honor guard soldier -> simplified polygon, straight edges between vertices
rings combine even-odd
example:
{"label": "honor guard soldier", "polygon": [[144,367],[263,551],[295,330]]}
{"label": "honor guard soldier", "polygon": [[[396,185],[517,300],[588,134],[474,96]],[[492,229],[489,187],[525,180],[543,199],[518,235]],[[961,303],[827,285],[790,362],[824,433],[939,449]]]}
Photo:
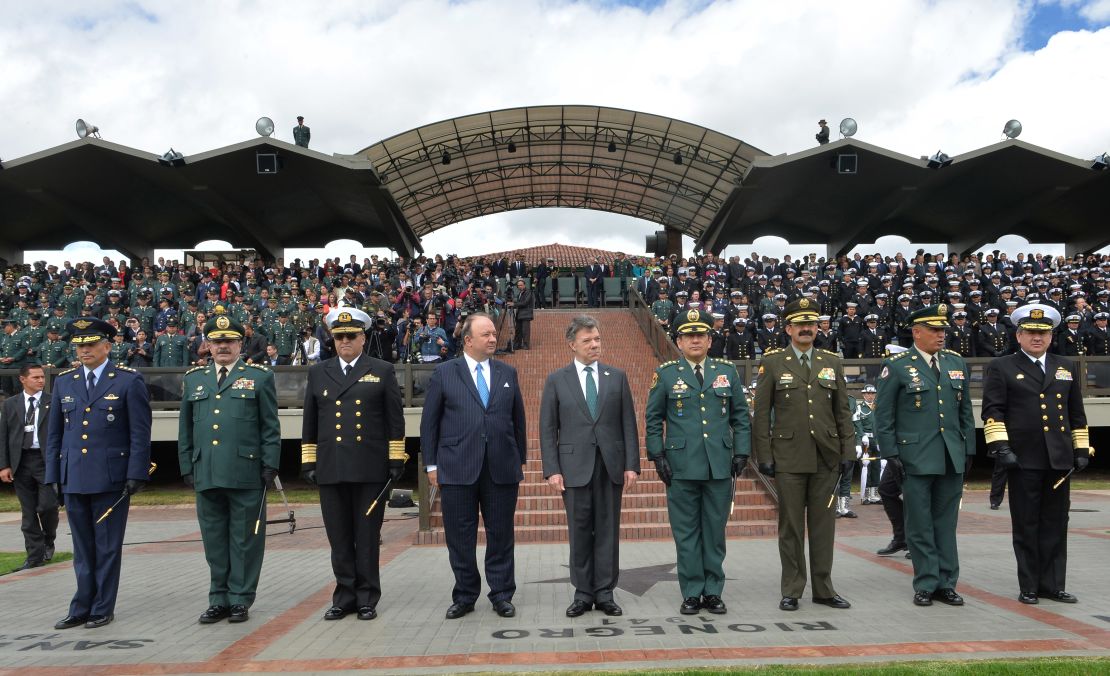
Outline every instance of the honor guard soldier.
{"label": "honor guard soldier", "polygon": [[692,616],[702,609],[718,615],[727,612],[721,596],[724,584],[725,531],[736,478],[743,470],[750,454],[750,419],[743,386],[735,367],[727,361],[708,359],[710,316],[701,310],[689,310],[676,317],[676,343],[684,358],[664,363],[656,369],[648,397],[646,413],[646,451],[667,491],[668,514],[676,546],[679,583],[683,599],[679,612]]}
{"label": "honor guard soldier", "polygon": [[247,364],[240,359],[244,328],[217,307],[215,316],[207,320],[202,330],[211,348],[212,364],[192,369],[185,373],[179,420],[178,461],[184,482],[195,490],[197,515],[210,574],[209,607],[199,618],[200,624],[213,624],[225,618],[230,622],[246,622],[259,580],[265,544],[265,522],[264,489],[278,474],[281,440],[274,374],[263,366]]}
{"label": "honor guard soldier", "polygon": [[965,360],[954,352],[943,349],[948,320],[948,306],[944,303],[921,308],[910,317],[914,347],[884,361],[879,380],[875,411],[875,431],[881,457],[897,470],[904,470],[905,531],[914,569],[914,605],[929,606],[934,599],[950,605],[963,605],[963,599],[955,590],[959,574],[956,529],[964,477],[975,451],[975,430],[969,386],[969,372]]}
{"label": "honor guard soldier", "polygon": [[154,347],[153,366],[165,368],[179,368],[188,365],[188,354],[187,339],[182,335],[178,333],[177,319],[169,319],[166,324],[166,332],[157,338]]}
{"label": "honor guard soldier", "polygon": [[779,497],[778,524],[782,598],[778,607],[785,611],[797,611],[799,599],[807,583],[805,541],[808,529],[813,602],[839,609],[850,608],[850,603],[836,593],[831,580],[836,515],[830,503],[842,475],[851,473],[854,462],[854,437],[841,357],[812,348],[818,317],[816,304],[804,298],[790,304],[785,320],[791,344],[786,348],[765,354],[760,364],[752,425],[754,447],[761,474],[775,478]]}
{"label": "honor guard soldier", "polygon": [[852,418],[856,442],[856,456],[861,462],[860,492],[862,505],[878,504],[882,503],[878,491],[882,469],[886,467],[886,462],[880,460],[874,433],[874,408],[877,389],[874,385],[868,384],[861,389],[862,399],[855,402],[852,408]]}
{"label": "honor guard soldier", "polygon": [[67,329],[82,366],[59,373],[54,380],[47,429],[45,481],[63,496],[73,543],[73,565],[78,587],[67,616],[53,625],[59,630],[83,625],[91,629],[109,624],[114,616],[130,496],[139,491],[149,478],[151,417],[148,391],[140,373],[109,363],[108,355],[115,328],[99,319],[83,317],[69,322]]}
{"label": "honor guard soldier", "polygon": [[1013,546],[1016,555],[1020,602],[1035,605],[1040,597],[1066,603],[1077,603],[1076,597],[1065,590],[1067,525],[1070,500],[1070,475],[1087,467],[1091,450],[1082,394],[1081,373],[1072,361],[1047,352],[1060,315],[1053,307],[1034,303],[1014,310],[1019,352],[990,361],[984,376],[982,415],[988,452],[1008,475]]}
{"label": "honor guard soldier", "polygon": [[364,355],[365,331],[371,324],[371,318],[359,309],[343,307],[331,310],[325,320],[335,341],[336,356],[311,366],[305,393],[302,438],[302,477],[319,486],[322,515],[331,550],[331,560],[336,582],[331,608],[324,614],[324,620],[338,620],[355,611],[361,621],[377,618],[376,607],[381,595],[379,568],[379,540],[385,505],[374,503],[388,482],[400,481],[408,458],[404,445],[405,426],[400,390],[392,364]]}

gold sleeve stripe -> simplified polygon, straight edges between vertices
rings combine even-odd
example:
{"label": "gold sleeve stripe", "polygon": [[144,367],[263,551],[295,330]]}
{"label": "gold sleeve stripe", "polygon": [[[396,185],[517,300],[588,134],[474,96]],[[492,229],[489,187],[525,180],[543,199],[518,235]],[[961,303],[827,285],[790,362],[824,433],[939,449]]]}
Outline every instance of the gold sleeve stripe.
{"label": "gold sleeve stripe", "polygon": [[317,444],[313,443],[303,443],[302,448],[301,459],[302,463],[315,463],[317,460]]}
{"label": "gold sleeve stripe", "polygon": [[402,460],[406,462],[408,461],[410,456],[405,451],[405,442],[403,438],[399,440],[389,440],[389,460]]}
{"label": "gold sleeve stripe", "polygon": [[1008,433],[1005,424],[1002,422],[989,419],[984,426],[984,432],[985,442],[988,443],[1003,441],[1008,441]]}
{"label": "gold sleeve stripe", "polygon": [[1073,429],[1071,434],[1073,443],[1073,448],[1078,449],[1086,449],[1090,447],[1089,432],[1088,428],[1084,427],[1085,428]]}

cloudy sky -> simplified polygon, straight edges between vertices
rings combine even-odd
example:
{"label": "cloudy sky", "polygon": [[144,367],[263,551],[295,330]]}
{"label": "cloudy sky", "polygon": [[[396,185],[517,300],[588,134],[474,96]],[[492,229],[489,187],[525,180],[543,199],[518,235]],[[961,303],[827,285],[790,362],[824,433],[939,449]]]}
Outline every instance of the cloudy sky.
{"label": "cloudy sky", "polygon": [[[170,146],[188,155],[252,138],[254,120],[264,114],[278,122],[278,137],[288,141],[298,113],[313,129],[312,149],[348,154],[397,133],[438,120],[499,108],[546,104],[591,104],[633,109],[686,120],[732,135],[773,154],[796,152],[812,145],[816,119],[852,116],[860,123],[858,138],[913,156],[943,151],[955,155],[997,142],[1006,119],[1021,119],[1024,141],[1087,159],[1110,149],[1110,68],[1110,0],[880,0],[859,2],[735,0],[482,0],[330,1],[53,2],[6,0],[0,34],[0,96],[5,112],[0,158],[18,157],[71,141],[78,116],[100,125],[104,139],[160,154]],[[426,250],[471,254],[556,241],[640,252],[653,224],[625,217],[578,210],[534,210],[502,214],[453,225],[423,239]],[[781,241],[773,245],[780,252],[805,252],[807,243],[785,250]],[[352,252],[350,242],[331,249]]]}

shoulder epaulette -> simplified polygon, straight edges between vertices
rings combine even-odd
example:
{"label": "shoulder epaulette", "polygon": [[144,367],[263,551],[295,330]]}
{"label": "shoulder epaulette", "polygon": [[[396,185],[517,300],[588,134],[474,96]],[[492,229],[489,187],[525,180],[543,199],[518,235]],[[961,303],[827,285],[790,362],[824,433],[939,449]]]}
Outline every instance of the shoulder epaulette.
{"label": "shoulder epaulette", "polygon": [[663,368],[668,366],[673,365],[678,363],[678,360],[673,360],[662,363],[656,368]]}
{"label": "shoulder epaulette", "polygon": [[890,356],[889,359],[893,361],[901,359],[911,354],[911,351],[907,350],[898,354]]}
{"label": "shoulder epaulette", "polygon": [[133,373],[137,373],[138,372],[134,369],[130,367],[117,365],[115,368],[117,370]]}
{"label": "shoulder epaulette", "polygon": [[946,354],[954,355],[957,356],[961,356],[958,352],[948,349],[942,349],[941,351]]}
{"label": "shoulder epaulette", "polygon": [[57,376],[60,376],[68,374],[73,372],[77,370],[78,367],[73,367],[68,369],[67,369],[58,373]]}
{"label": "shoulder epaulette", "polygon": [[784,351],[784,348],[774,348],[763,353],[763,356],[768,356],[780,353]]}
{"label": "shoulder epaulette", "polygon": [[825,349],[818,348],[818,351],[829,355],[839,357],[836,353]]}
{"label": "shoulder epaulette", "polygon": [[206,366],[196,366],[184,372],[186,376],[187,375],[200,370],[207,368]]}
{"label": "shoulder epaulette", "polygon": [[264,365],[252,363],[249,363],[245,366],[255,368],[261,370],[265,372],[270,372],[270,368]]}

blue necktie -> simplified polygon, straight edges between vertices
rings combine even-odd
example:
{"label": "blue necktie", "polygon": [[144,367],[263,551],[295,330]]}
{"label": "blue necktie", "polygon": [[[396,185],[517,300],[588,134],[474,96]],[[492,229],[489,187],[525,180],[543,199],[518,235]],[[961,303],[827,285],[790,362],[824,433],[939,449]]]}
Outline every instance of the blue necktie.
{"label": "blue necktie", "polygon": [[476,377],[478,393],[484,407],[488,407],[488,403],[490,394],[486,380],[483,374],[483,369],[480,363],[476,365]]}
{"label": "blue necktie", "polygon": [[87,390],[91,393],[95,386],[96,382],[96,377],[94,372],[89,372],[87,382]]}

